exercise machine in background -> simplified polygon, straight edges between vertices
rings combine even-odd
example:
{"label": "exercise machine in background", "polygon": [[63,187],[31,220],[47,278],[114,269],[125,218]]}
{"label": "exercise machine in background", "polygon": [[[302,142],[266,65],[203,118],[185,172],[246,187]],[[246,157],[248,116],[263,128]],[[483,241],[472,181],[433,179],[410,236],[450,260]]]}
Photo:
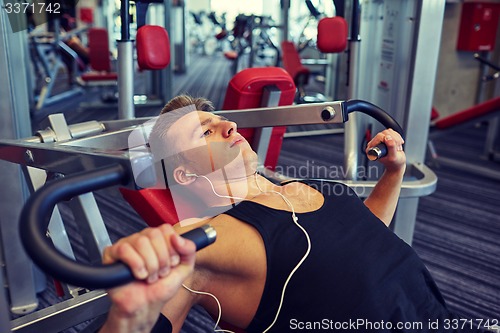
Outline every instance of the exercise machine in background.
{"label": "exercise machine in background", "polygon": [[239,14],[235,19],[230,42],[231,50],[224,52],[224,56],[228,59],[232,61],[231,72],[234,75],[241,70],[245,68],[268,66],[278,66],[280,59],[280,51],[275,41],[278,29],[282,27],[274,23],[274,20],[269,16],[263,16]]}
{"label": "exercise machine in background", "polygon": [[29,33],[29,44],[35,84],[34,91],[34,105],[31,109],[35,112],[60,101],[71,98],[84,92],[78,84],[78,76],[85,70],[87,60],[84,55],[75,48],[75,39],[86,32],[87,27],[66,31],[62,31],[59,17],[54,17],[51,23],[52,31],[48,32],[35,29]]}
{"label": "exercise machine in background", "polygon": [[[311,95],[306,93],[306,87],[309,81],[311,74],[311,70],[304,65],[303,59],[301,59],[297,46],[290,41],[283,41],[281,45],[282,47],[282,54],[283,66],[293,78],[297,88],[297,92],[296,103],[319,102],[327,100],[322,94],[318,93]],[[348,33],[348,25],[344,18],[336,16],[334,17],[323,18],[319,20],[317,30],[317,41],[316,43],[318,50],[325,54],[340,53],[345,51],[347,47]]]}

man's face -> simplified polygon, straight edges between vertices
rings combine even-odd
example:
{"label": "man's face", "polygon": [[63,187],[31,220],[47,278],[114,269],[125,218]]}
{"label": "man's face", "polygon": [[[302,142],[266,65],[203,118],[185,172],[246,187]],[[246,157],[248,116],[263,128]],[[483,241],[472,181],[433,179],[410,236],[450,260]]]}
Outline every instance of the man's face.
{"label": "man's face", "polygon": [[223,168],[228,171],[233,170],[233,174],[237,170],[244,175],[249,171],[244,170],[249,167],[255,168],[256,164],[256,155],[248,143],[237,131],[237,125],[233,122],[214,114],[207,112],[198,111],[191,112],[179,119],[168,131],[168,137],[171,143],[176,145],[175,150],[180,151],[187,162],[187,167],[193,169],[190,171],[202,175],[206,175]]}

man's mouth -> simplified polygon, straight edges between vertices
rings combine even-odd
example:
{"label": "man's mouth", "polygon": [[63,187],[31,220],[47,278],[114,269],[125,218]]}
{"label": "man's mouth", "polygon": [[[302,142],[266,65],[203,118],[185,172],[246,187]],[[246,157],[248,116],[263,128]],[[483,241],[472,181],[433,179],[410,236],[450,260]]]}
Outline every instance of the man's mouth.
{"label": "man's mouth", "polygon": [[239,135],[231,142],[230,147],[231,148],[236,145],[245,141],[245,139],[240,135]]}

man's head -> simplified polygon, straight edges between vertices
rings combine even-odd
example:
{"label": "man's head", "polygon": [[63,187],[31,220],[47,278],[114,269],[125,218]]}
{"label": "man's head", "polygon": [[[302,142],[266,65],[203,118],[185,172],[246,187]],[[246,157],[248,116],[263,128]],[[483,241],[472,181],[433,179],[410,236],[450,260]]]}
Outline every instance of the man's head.
{"label": "man's head", "polygon": [[223,176],[227,179],[241,177],[251,171],[247,170],[256,167],[256,156],[246,140],[238,133],[236,124],[224,118],[207,111],[213,111],[213,106],[211,102],[202,98],[193,98],[184,94],[173,99],[163,108],[161,113],[154,125],[149,138],[150,147],[156,162],[161,165],[161,174],[169,187],[174,184],[187,185],[195,180],[190,174],[205,175],[216,178],[216,171],[222,170]]}

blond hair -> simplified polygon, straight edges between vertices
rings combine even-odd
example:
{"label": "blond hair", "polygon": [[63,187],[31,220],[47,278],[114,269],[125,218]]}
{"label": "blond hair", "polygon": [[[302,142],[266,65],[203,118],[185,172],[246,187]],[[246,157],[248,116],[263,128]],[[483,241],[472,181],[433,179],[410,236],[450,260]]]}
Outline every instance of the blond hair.
{"label": "blond hair", "polygon": [[160,115],[164,114],[168,112],[192,105],[195,105],[196,110],[201,111],[211,112],[215,110],[212,102],[205,98],[201,97],[193,97],[189,95],[180,95],[171,99],[163,108],[160,113]]}

